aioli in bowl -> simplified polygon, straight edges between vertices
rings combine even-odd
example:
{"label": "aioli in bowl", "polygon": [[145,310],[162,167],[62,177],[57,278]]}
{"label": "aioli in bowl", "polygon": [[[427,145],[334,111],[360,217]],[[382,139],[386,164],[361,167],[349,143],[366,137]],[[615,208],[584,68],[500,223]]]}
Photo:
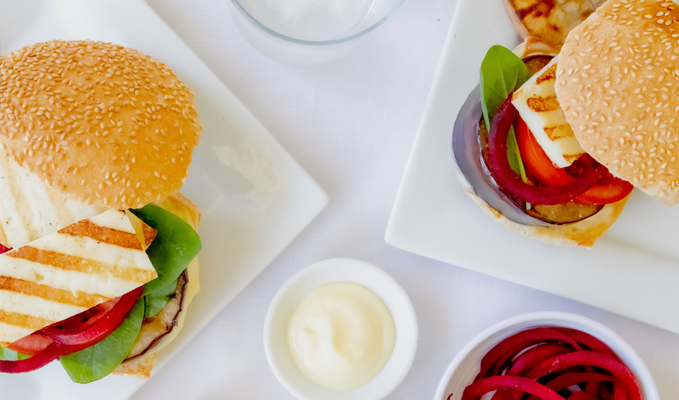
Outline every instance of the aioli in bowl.
{"label": "aioli in bowl", "polygon": [[394,321],[388,308],[376,294],[362,285],[346,282],[336,282],[321,285],[309,294],[290,317],[287,330],[287,338],[290,354],[297,368],[311,381],[326,388],[336,390],[351,390],[368,383],[382,370],[389,360],[393,351],[396,337]]}

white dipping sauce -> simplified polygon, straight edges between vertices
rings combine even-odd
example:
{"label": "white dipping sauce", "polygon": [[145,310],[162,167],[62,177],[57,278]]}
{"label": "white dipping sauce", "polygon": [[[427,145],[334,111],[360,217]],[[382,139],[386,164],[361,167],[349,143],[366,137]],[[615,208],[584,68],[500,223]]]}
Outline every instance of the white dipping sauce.
{"label": "white dipping sauce", "polygon": [[337,390],[349,390],[362,386],[371,380],[383,369],[393,352],[395,340],[395,326],[390,312],[382,300],[370,290],[358,284],[341,282],[322,285],[309,294],[295,311],[288,322],[288,336],[287,341],[292,358],[299,370],[311,381],[326,388]]}

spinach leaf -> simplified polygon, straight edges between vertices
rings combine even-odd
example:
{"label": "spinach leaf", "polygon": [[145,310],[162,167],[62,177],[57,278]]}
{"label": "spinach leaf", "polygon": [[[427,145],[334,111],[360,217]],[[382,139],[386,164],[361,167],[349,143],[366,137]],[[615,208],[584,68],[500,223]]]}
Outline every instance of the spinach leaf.
{"label": "spinach leaf", "polygon": [[93,346],[69,355],[60,357],[61,364],[73,382],[84,384],[89,383],[103,378],[115,370],[124,360],[130,352],[140,331],[145,309],[144,300],[141,296],[130,311],[120,326],[112,333],[103,340]]}
{"label": "spinach leaf", "polygon": [[0,347],[0,360],[5,361],[14,361],[26,359],[30,357],[29,355],[22,354],[9,349],[4,348]]}
{"label": "spinach leaf", "polygon": [[145,318],[155,317],[168,303],[174,296],[174,294],[178,283],[177,279],[166,286],[162,288],[155,292],[149,294],[145,296]]}
{"label": "spinach leaf", "polygon": [[530,78],[530,74],[524,62],[510,50],[502,46],[496,45],[490,48],[481,65],[481,71],[480,84],[482,109],[487,129],[490,131],[490,119],[497,111],[504,100],[508,97],[511,92],[519,87]]}
{"label": "spinach leaf", "polygon": [[130,210],[140,219],[153,228],[157,230],[157,235],[148,249],[147,253],[159,277],[144,285],[144,296],[153,293],[158,292],[165,288],[178,278],[181,273],[199,252],[201,248],[201,241],[199,235],[191,226],[175,215],[155,205],[149,204],[140,209]]}

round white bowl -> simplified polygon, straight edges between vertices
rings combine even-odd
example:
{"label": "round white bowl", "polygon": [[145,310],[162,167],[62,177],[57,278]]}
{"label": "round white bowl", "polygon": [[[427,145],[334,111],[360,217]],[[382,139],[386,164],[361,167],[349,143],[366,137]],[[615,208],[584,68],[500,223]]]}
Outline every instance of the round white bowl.
{"label": "round white bowl", "polygon": [[440,383],[434,399],[439,400],[447,400],[452,392],[451,400],[460,400],[464,390],[474,379],[480,370],[480,362],[482,358],[488,351],[505,338],[524,330],[540,327],[562,327],[580,330],[597,338],[609,346],[633,372],[638,379],[645,400],[659,400],[657,388],[653,379],[648,369],[642,360],[631,347],[617,334],[605,326],[590,319],[574,314],[559,312],[537,312],[517,316],[501,322],[489,328],[477,336],[460,351],[449,366]]}
{"label": "round white bowl", "polygon": [[[328,259],[313,264],[298,272],[285,283],[275,296],[267,312],[264,330],[264,345],[268,362],[278,380],[292,395],[301,400],[382,400],[400,384],[411,367],[416,351],[418,335],[417,321],[413,307],[407,295],[398,283],[381,269],[362,261],[350,259]],[[286,333],[287,323],[291,315],[308,294],[321,285],[334,282],[350,282],[362,285],[371,290],[382,299],[390,311],[394,321],[396,332],[396,339],[393,353],[382,371],[368,383],[356,389],[345,391],[335,391],[320,386],[307,379],[297,368],[292,361],[286,341]]]}

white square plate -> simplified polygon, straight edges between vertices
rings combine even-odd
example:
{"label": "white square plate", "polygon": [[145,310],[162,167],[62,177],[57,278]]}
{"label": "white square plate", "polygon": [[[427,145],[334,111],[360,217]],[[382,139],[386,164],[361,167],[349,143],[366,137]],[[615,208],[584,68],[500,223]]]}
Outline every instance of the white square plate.
{"label": "white square plate", "polygon": [[679,208],[669,209],[635,190],[620,218],[592,249],[558,247],[513,234],[491,219],[465,195],[456,175],[451,149],[452,130],[458,111],[472,89],[478,84],[480,64],[488,49],[496,43],[512,48],[519,43],[501,0],[459,0],[454,18],[425,111],[386,232],[386,241],[393,246],[422,255],[586,303],[679,333]]}
{"label": "white square plate", "polygon": [[[161,353],[154,372],[158,370],[270,263],[327,204],[327,196],[320,188],[220,81],[157,15],[143,0],[0,0],[0,55],[29,44],[52,39],[88,39],[108,41],[138,49],[166,63],[196,94],[199,116],[205,129],[200,144],[195,150],[188,180],[182,192],[200,206],[203,216],[200,232],[203,243],[201,254],[201,291],[190,305],[185,326],[175,341]],[[41,370],[30,374],[0,376],[0,399],[105,400],[128,399],[146,381],[133,378],[111,376],[90,385],[73,384],[57,362]]]}

